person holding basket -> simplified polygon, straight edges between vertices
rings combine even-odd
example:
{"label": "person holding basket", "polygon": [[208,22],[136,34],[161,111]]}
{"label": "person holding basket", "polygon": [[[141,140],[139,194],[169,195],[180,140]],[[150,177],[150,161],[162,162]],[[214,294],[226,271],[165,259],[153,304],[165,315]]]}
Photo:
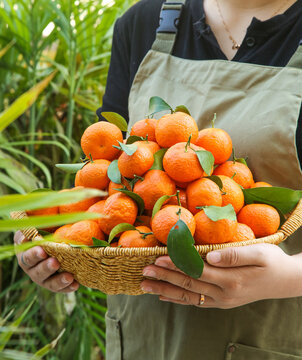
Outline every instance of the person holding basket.
{"label": "person holding basket", "polygon": [[[145,103],[151,96],[158,95],[173,106],[184,104],[189,108],[201,129],[209,126],[213,113],[217,113],[216,127],[225,129],[230,135],[236,149],[249,158],[249,163],[257,177],[274,185],[297,189],[302,189],[302,117],[300,112],[302,95],[302,0],[186,0],[175,0],[164,2],[160,0],[141,0],[116,22],[114,31],[111,62],[103,105],[97,112],[100,118],[103,111],[114,111],[128,118],[130,127],[146,115]],[[149,294],[138,296],[117,295],[108,297],[107,328],[107,360],[133,359],[171,359],[176,360],[189,359],[246,359],[269,360],[302,359],[302,342],[300,334],[300,314],[302,307],[302,233],[301,228],[279,247],[267,244],[229,248],[209,253],[201,279],[193,279],[179,271],[168,257],[161,257],[143,270],[148,279],[142,282],[142,289]],[[37,247],[18,255],[19,264],[32,280],[52,291],[67,292],[76,290],[78,285],[70,273],[55,274],[60,265],[56,259],[48,258],[42,248]],[[17,232],[15,242],[21,241],[22,236]]]}

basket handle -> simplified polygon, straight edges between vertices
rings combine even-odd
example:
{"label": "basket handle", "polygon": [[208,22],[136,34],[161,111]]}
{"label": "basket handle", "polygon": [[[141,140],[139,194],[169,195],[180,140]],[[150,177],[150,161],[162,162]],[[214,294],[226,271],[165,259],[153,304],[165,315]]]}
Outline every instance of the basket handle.
{"label": "basket handle", "polygon": [[[21,231],[25,238],[26,239],[30,241],[39,235],[38,231],[36,228],[32,227],[27,227],[29,228],[22,229]],[[10,215],[12,219],[23,219],[28,217],[25,211],[15,211],[15,212],[11,212]]]}
{"label": "basket handle", "polygon": [[283,233],[285,237],[286,238],[295,232],[298,228],[302,226],[302,199],[300,199],[299,203],[291,214],[288,220],[284,223],[279,231]]}

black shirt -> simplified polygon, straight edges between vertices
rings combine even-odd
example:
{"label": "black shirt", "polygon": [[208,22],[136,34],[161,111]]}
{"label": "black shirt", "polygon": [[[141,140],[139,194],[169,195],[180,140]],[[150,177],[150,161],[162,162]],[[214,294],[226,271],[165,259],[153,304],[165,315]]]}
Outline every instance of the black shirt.
{"label": "black shirt", "polygon": [[[113,37],[112,54],[105,93],[102,106],[97,112],[99,118],[102,111],[114,111],[128,119],[128,98],[131,86],[135,75],[141,62],[155,40],[156,30],[159,24],[159,16],[163,0],[141,0],[127,11],[123,16],[116,21]],[[265,21],[261,21],[254,18],[247,30],[246,35],[240,47],[232,61],[284,67],[286,65],[296,50],[302,38],[302,0],[297,0],[289,9],[282,14]],[[187,0],[181,15],[177,39],[172,54],[180,58],[198,60],[227,59],[221,50],[213,33],[206,23],[202,0]],[[301,111],[296,134],[296,140],[299,158],[302,166],[302,113]]]}

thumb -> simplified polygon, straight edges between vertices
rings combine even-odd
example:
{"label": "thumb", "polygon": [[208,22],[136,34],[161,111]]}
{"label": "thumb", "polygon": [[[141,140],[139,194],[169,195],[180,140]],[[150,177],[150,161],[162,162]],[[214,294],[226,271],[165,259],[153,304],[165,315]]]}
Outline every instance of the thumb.
{"label": "thumb", "polygon": [[225,249],[213,251],[207,254],[206,261],[211,265],[219,267],[236,267],[252,265],[258,266],[262,266],[264,265],[268,255],[266,255],[266,248],[260,245],[253,245],[238,247],[230,247]]}

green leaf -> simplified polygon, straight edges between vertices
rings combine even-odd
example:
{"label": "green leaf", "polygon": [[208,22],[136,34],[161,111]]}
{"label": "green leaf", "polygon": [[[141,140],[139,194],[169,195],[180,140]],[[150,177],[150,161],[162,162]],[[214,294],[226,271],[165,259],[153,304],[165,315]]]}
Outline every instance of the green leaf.
{"label": "green leaf", "polygon": [[155,215],[161,208],[166,201],[172,197],[176,195],[164,195],[158,199],[154,205],[152,212],[152,219],[153,219]]}
{"label": "green leaf", "polygon": [[200,277],[203,271],[204,263],[200,255],[194,246],[194,239],[188,227],[185,222],[180,219],[172,228],[169,233],[167,243],[168,253],[171,259],[176,266],[182,271],[188,275],[196,279]]}
{"label": "green leaf", "polygon": [[165,154],[168,149],[164,148],[163,148],[159,150],[153,155],[154,157],[154,162],[150,170],[164,170],[163,165],[163,158]]}
{"label": "green leaf", "polygon": [[205,213],[208,217],[210,219],[213,221],[219,221],[217,220],[227,219],[235,221],[237,220],[235,211],[232,205],[230,204],[227,205],[223,207],[214,206],[196,207],[199,208],[203,208]]}
{"label": "green leaf", "polygon": [[136,144],[133,144],[127,145],[120,142],[118,142],[120,146],[120,147],[126,154],[130,156],[134,154],[136,152],[137,148],[138,148]]}
{"label": "green leaf", "polygon": [[94,237],[92,238],[93,240],[93,246],[96,247],[105,247],[109,246],[109,243],[106,241],[98,239]]}
{"label": "green leaf", "polygon": [[112,229],[109,235],[108,243],[109,242],[110,244],[111,242],[116,236],[122,232],[130,230],[136,230],[135,226],[132,225],[127,223],[122,223],[120,224],[119,224]]}
{"label": "green leaf", "polygon": [[47,86],[53,78],[57,72],[53,72],[52,74],[47,77],[39,83],[23,94],[11,105],[4,111],[0,115],[0,132],[4,130],[7,126],[15,120],[27,110],[36,100],[38,96]]}
{"label": "green leaf", "polygon": [[201,166],[206,173],[206,174],[210,176],[214,163],[214,157],[211,152],[204,150],[197,150],[199,151],[195,151],[195,152],[198,157],[199,162]]}
{"label": "green leaf", "polygon": [[191,115],[189,111],[186,106],[182,105],[178,106],[177,106],[174,111],[175,112],[183,112],[189,115]]}
{"label": "green leaf", "polygon": [[123,117],[117,113],[113,112],[102,112],[101,115],[109,122],[115,125],[122,131],[126,131],[128,130],[128,126],[127,122],[124,117]]}
{"label": "green leaf", "polygon": [[135,200],[138,206],[138,215],[142,215],[143,212],[145,207],[143,199],[137,194],[131,191],[124,189],[116,189],[116,190],[125,194],[130,197],[134,200]]}
{"label": "green leaf", "polygon": [[34,193],[49,192],[54,192],[54,190],[49,188],[38,188],[40,189],[35,189],[29,193]]}
{"label": "green leaf", "polygon": [[302,197],[302,190],[294,190],[286,188],[280,187],[262,187],[264,188],[259,188],[243,189],[244,196],[246,204],[258,203],[262,203],[270,205],[278,209],[281,213],[286,214],[292,211],[296,206]]}
{"label": "green leaf", "polygon": [[170,105],[169,105],[161,98],[157,96],[153,96],[155,97],[151,97],[149,103],[149,111],[150,115],[154,115],[156,113],[163,111],[167,111],[167,110],[171,111],[172,114],[173,110]]}
{"label": "green leaf", "polygon": [[122,183],[121,174],[118,167],[118,160],[113,160],[115,161],[112,161],[107,170],[107,174],[109,178],[113,183],[120,184]]}
{"label": "green leaf", "polygon": [[134,135],[132,135],[127,139],[126,144],[128,144],[129,145],[135,143],[137,141],[141,141],[146,140],[143,137]]}
{"label": "green leaf", "polygon": [[98,213],[79,212],[77,213],[72,213],[55,215],[39,216],[31,216],[27,218],[14,220],[16,219],[6,220],[0,220],[0,232],[13,231],[23,229],[29,227],[41,228],[45,228],[55,226],[63,225],[80,221],[94,219],[102,217],[102,215]]}
{"label": "green leaf", "polygon": [[235,161],[243,164],[247,166],[248,166],[245,158],[236,158]]}
{"label": "green leaf", "polygon": [[40,359],[50,352],[51,350],[55,348],[58,342],[63,335],[65,331],[65,327],[60,333],[56,339],[55,339],[50,343],[46,345],[40,349],[33,355],[32,360]]}
{"label": "green leaf", "polygon": [[108,194],[106,192],[95,189],[83,188],[85,189],[77,189],[72,191],[56,192],[48,192],[32,193],[24,195],[19,195],[15,194],[11,195],[6,195],[1,197],[0,208],[0,215],[8,214],[13,211],[18,211],[27,210],[38,209],[73,203],[88,198],[99,196],[105,196]]}
{"label": "green leaf", "polygon": [[21,194],[25,194],[26,193],[22,186],[17,183],[14,179],[6,175],[7,174],[0,173],[0,183],[1,183],[12,189],[16,192]]}
{"label": "green leaf", "polygon": [[80,170],[84,167],[85,163],[79,163],[75,164],[57,164],[54,166],[61,170],[68,173],[75,173]]}
{"label": "green leaf", "polygon": [[4,56],[9,49],[16,43],[16,40],[12,40],[9,44],[7,44],[4,48],[0,50],[0,58]]}
{"label": "green leaf", "polygon": [[205,177],[211,180],[217,184],[218,185],[220,190],[224,189],[223,188],[223,185],[222,180],[218,177],[220,176],[213,175]]}

